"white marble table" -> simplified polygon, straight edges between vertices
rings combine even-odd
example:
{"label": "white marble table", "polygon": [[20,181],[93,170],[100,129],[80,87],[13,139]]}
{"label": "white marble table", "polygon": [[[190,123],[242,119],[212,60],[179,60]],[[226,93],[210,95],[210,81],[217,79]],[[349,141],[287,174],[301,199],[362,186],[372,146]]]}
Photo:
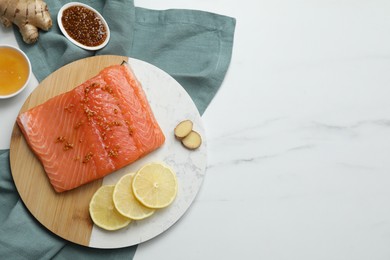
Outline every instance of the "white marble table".
{"label": "white marble table", "polygon": [[[164,1],[136,0],[136,5],[154,9],[185,8],[205,10],[235,17],[237,21],[232,62],[222,87],[203,116],[208,142],[208,166],[203,185],[195,201],[181,220],[160,236],[139,246],[134,260],[155,259],[306,259],[334,259],[375,260],[390,259],[390,58],[390,3],[384,0],[358,1],[344,0],[290,1],[286,0],[268,1],[249,0],[245,1],[168,0]],[[11,130],[18,108],[37,83],[33,80],[26,92],[11,101],[0,101],[0,123],[1,129],[0,148],[8,148]],[[12,31],[0,28],[0,43],[16,44]]]}

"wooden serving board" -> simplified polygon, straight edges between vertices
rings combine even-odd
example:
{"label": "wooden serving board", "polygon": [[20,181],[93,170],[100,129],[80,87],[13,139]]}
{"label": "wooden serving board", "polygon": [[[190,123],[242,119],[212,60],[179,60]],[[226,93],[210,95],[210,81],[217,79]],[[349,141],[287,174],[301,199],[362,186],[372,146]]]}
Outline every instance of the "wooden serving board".
{"label": "wooden serving board", "polygon": [[[61,193],[56,193],[52,187],[41,164],[30,149],[16,123],[15,124],[11,138],[10,151],[10,161],[13,178],[17,189],[24,203],[33,216],[43,225],[54,233],[65,239],[81,245],[88,246],[92,230],[93,224],[90,218],[88,208],[90,200],[95,191],[102,185],[102,180],[95,181],[73,190]],[[104,68],[110,65],[119,64],[123,61],[127,61],[128,57],[108,55],[96,56],[76,61],[65,66],[57,70],[41,82],[25,102],[21,109],[21,113],[44,102],[54,96],[70,90],[74,88],[88,79],[96,75]]]}
{"label": "wooden serving board", "polygon": [[[73,89],[88,79],[96,75],[105,67],[127,61],[141,83],[154,114],[166,138],[163,146],[144,157],[100,179],[72,190],[57,194],[52,187],[45,172],[39,161],[27,144],[18,126],[15,124],[11,138],[10,161],[12,173],[16,187],[24,203],[32,215],[44,226],[55,234],[69,241],[82,245],[95,248],[120,248],[139,244],[155,237],[169,229],[186,211],[193,201],[201,186],[207,163],[207,143],[204,138],[200,148],[192,151],[184,148],[172,133],[178,122],[190,118],[194,123],[196,130],[204,137],[205,133],[200,115],[191,98],[181,85],[167,73],[149,63],[131,58],[119,56],[96,56],[74,62],[61,68],[53,73],[40,84],[27,99],[20,112],[21,113],[44,102],[54,96]],[[127,227],[113,232],[102,229],[93,224],[89,214],[89,203],[96,190],[103,185],[113,185],[125,174],[136,171],[145,164],[154,161],[164,162],[169,165],[176,173],[178,181],[178,194],[174,201],[169,207],[156,211],[151,217],[138,221],[132,221]]]}

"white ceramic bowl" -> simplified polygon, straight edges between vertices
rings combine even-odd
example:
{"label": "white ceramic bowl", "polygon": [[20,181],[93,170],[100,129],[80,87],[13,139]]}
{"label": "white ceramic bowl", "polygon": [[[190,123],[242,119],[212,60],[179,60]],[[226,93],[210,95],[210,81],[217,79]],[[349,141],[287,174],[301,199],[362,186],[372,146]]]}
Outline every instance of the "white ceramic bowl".
{"label": "white ceramic bowl", "polygon": [[[70,41],[77,46],[84,49],[89,50],[97,50],[101,49],[107,45],[110,39],[110,30],[108,25],[106,21],[102,15],[97,11],[93,8],[85,4],[77,2],[70,2],[61,7],[57,15],[57,19],[58,25],[61,31],[69,41]],[[62,17],[64,10],[72,6],[82,6],[94,12],[102,21],[107,31],[107,37],[103,43],[97,46],[88,46],[84,45],[70,37],[70,36],[65,29],[62,23]]]}
{"label": "white ceramic bowl", "polygon": [[[15,51],[21,55],[24,59],[25,64],[28,66],[28,75],[25,81],[21,87],[13,93],[5,95],[0,94],[0,99],[3,99],[10,98],[17,95],[24,90],[27,86],[31,77],[32,72],[31,68],[31,64],[29,59],[25,53],[17,47],[10,45],[4,44],[0,44],[0,48],[7,48],[15,50]],[[2,58],[0,53],[0,59]]]}

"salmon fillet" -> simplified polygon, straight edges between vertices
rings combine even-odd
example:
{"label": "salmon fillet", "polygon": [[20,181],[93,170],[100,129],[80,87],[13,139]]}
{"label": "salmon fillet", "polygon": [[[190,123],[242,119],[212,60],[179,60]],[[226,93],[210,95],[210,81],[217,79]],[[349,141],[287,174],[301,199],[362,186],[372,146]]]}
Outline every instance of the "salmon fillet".
{"label": "salmon fillet", "polygon": [[29,146],[41,162],[52,186],[57,193],[73,189],[84,184],[103,177],[133,162],[160,147],[165,141],[165,137],[154,116],[141,85],[130,68],[122,65],[114,65],[104,69],[97,75],[70,91],[54,97],[42,104],[20,114],[17,118],[17,122]]}

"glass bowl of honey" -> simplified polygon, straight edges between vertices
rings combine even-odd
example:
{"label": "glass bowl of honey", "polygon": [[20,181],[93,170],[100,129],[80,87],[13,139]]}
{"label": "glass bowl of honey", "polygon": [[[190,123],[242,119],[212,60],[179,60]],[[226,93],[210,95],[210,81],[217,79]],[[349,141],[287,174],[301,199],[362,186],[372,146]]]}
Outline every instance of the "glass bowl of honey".
{"label": "glass bowl of honey", "polygon": [[28,58],[25,53],[18,48],[13,46],[9,45],[0,44],[0,99],[10,98],[18,94],[24,90],[28,84],[31,74],[31,64]]}

